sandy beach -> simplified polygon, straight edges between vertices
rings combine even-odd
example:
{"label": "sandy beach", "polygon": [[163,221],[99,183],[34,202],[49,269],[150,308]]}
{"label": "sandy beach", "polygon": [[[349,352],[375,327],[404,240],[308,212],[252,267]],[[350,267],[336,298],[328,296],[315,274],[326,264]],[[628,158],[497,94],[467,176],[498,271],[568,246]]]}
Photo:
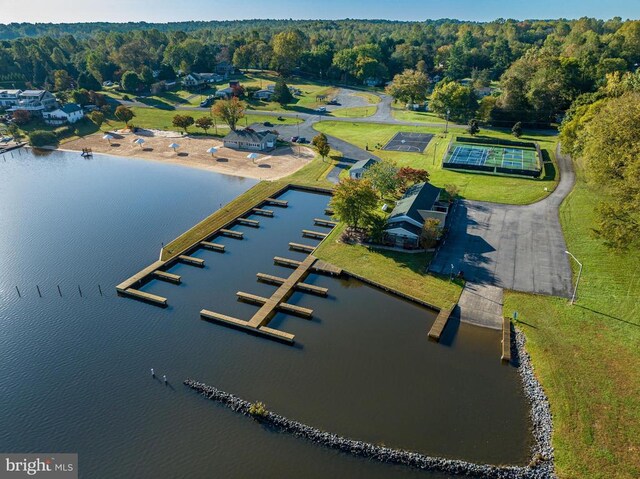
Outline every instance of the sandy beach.
{"label": "sandy beach", "polygon": [[[134,134],[126,132],[109,132],[115,138],[110,141],[103,139],[104,133],[98,133],[65,143],[60,148],[80,152],[85,148],[90,148],[93,152],[170,163],[232,175],[263,180],[276,180],[289,175],[300,169],[315,157],[315,151],[307,147],[281,147],[265,153],[258,152],[258,158],[254,160],[246,158],[251,151],[242,151],[224,148],[220,140],[212,137],[196,137],[182,136],[176,132],[165,132],[145,130],[141,133]],[[213,146],[219,150],[213,155],[206,151]],[[180,145],[175,151],[168,147],[172,142]],[[145,142],[141,145],[133,142],[138,138],[143,138]]]}

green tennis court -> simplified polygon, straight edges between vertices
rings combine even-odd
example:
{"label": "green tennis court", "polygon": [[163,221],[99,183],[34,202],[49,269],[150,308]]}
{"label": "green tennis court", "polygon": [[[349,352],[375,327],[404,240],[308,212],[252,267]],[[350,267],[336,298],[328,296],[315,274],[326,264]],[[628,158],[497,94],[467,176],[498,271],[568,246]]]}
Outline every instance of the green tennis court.
{"label": "green tennis court", "polygon": [[444,168],[465,169],[484,171],[493,171],[499,173],[524,174],[530,177],[540,172],[540,165],[538,159],[537,151],[533,149],[494,145],[482,145],[454,142],[451,146],[443,164]]}

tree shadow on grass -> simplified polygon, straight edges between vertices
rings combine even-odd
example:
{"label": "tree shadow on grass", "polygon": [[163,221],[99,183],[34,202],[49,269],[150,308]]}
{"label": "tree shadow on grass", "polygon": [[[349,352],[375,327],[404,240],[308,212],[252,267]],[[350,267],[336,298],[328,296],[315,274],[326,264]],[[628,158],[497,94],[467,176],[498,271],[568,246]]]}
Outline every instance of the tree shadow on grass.
{"label": "tree shadow on grass", "polygon": [[640,328],[640,324],[631,322],[626,320],[606,313],[589,308],[588,307],[577,304],[574,305],[574,306],[594,313],[617,321],[622,322],[629,325]]}
{"label": "tree shadow on grass", "polygon": [[555,165],[551,159],[548,150],[542,150],[542,155],[544,176],[542,178],[543,181],[551,181],[555,179],[557,174]]}

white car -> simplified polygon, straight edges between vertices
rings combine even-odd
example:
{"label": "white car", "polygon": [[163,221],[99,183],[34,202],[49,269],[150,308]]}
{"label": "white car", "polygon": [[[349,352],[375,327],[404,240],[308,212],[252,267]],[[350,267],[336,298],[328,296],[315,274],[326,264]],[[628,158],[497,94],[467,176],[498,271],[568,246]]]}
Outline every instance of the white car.
{"label": "white car", "polygon": [[316,111],[322,113],[327,112],[326,107],[318,107]]}

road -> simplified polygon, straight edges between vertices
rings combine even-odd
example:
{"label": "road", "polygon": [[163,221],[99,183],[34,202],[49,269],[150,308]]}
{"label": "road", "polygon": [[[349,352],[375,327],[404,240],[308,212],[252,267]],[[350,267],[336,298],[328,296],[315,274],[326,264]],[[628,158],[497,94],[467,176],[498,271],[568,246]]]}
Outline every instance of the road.
{"label": "road", "polygon": [[567,297],[571,296],[572,275],[568,256],[565,252],[566,246],[558,214],[560,204],[573,187],[575,176],[570,159],[561,154],[558,147],[556,154],[560,175],[560,181],[555,190],[546,198],[530,205],[518,206],[466,200],[460,201],[449,220],[451,225],[448,236],[430,266],[431,271],[442,274],[450,274],[452,264],[454,272],[463,271],[466,279],[475,283],[491,285],[506,289],[534,293]]}

